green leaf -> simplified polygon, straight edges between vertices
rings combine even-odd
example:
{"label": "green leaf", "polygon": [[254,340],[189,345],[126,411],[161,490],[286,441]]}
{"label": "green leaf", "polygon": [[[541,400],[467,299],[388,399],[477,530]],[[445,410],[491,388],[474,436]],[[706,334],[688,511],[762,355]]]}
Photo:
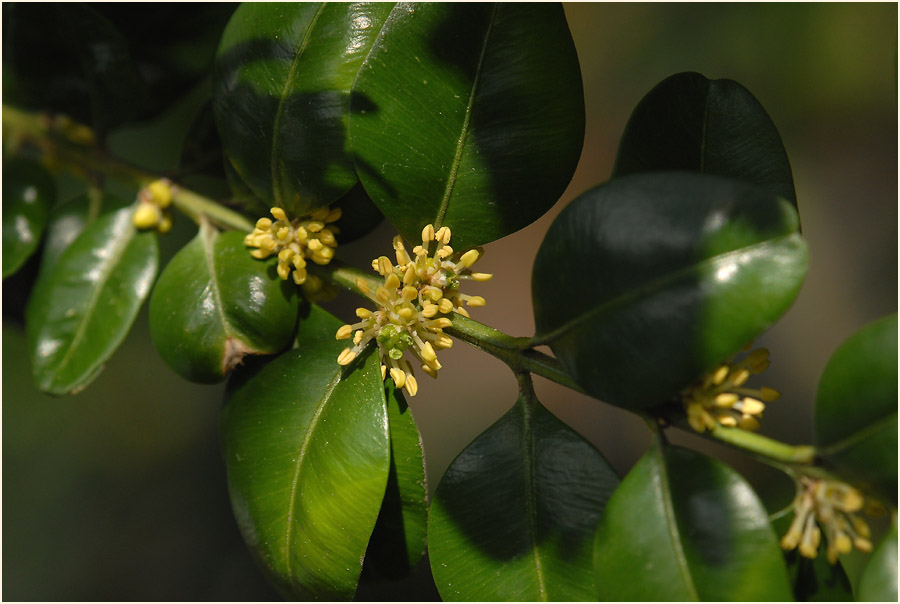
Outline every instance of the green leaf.
{"label": "green leaf", "polygon": [[546,3],[417,3],[396,5],[358,75],[351,98],[350,141],[360,179],[378,207],[407,240],[416,241],[424,224],[447,225],[453,230],[454,248],[463,249],[495,240],[533,223],[555,203],[568,184],[581,153],[584,131],[584,104],[579,63],[561,5]]}
{"label": "green leaf", "polygon": [[[812,559],[801,556],[797,549],[783,552],[795,601],[818,601],[822,602],[845,601],[854,601],[852,585],[840,561],[832,565],[823,554]],[[784,535],[788,530],[794,515],[787,514],[771,523],[777,535]]]}
{"label": "green leaf", "polygon": [[728,177],[756,185],[797,205],[791,168],[784,146],[776,127],[758,100],[739,83],[728,79],[710,80],[698,73],[686,72],[674,75],[662,81],[641,100],[630,117],[620,142],[613,177],[643,172],[681,170],[701,172]]}
{"label": "green leaf", "polygon": [[881,601],[896,602],[898,595],[897,582],[898,560],[898,546],[897,527],[896,521],[875,550],[863,570],[859,585],[858,596],[858,601]]}
{"label": "green leaf", "polygon": [[591,576],[593,537],[605,504],[618,483],[617,475],[594,447],[552,415],[526,391],[512,409],[461,452],[444,475],[438,487],[429,512],[428,547],[433,576],[442,597],[449,601],[552,601],[593,600],[595,592]]}
{"label": "green leaf", "polygon": [[213,99],[216,119],[224,149],[233,167],[258,198],[269,204],[283,207],[293,216],[334,202],[358,181],[346,143],[347,112],[350,89],[359,67],[393,4],[375,3],[245,3],[238,8],[226,28],[217,54]]}
{"label": "green leaf", "polygon": [[365,562],[367,567],[388,578],[395,579],[407,576],[424,555],[426,546],[427,502],[427,487],[424,454],[418,428],[401,390],[395,388],[393,380],[386,380],[385,384],[391,445],[391,459],[386,491],[377,522],[367,549]]}
{"label": "green leaf", "polygon": [[865,490],[875,489],[879,494],[896,504],[898,481],[897,456],[898,347],[897,340],[898,320],[895,314],[867,325],[845,341],[832,355],[820,379],[815,409],[815,441],[822,457],[834,465],[843,477],[860,485]]}
{"label": "green leaf", "polygon": [[54,182],[50,176],[40,165],[29,160],[18,158],[3,161],[2,223],[3,227],[2,270],[3,279],[16,272],[35,251],[40,243],[46,224],[49,207],[54,203],[56,192]]}
{"label": "green leaf", "polygon": [[215,228],[204,222],[195,238],[177,253],[162,273],[150,297],[149,320],[153,343],[167,364],[188,380],[204,383],[219,382],[249,354],[275,354],[290,344],[298,310],[297,286],[279,278],[275,272],[275,257],[266,262],[252,258],[243,242],[244,234],[234,230],[220,234]]}
{"label": "green leaf", "polygon": [[222,412],[221,432],[232,506],[245,541],[274,584],[290,599],[345,600],[353,596],[362,566],[362,560],[385,492],[390,456],[388,422],[378,354],[369,354],[344,369],[335,362],[344,345],[333,336],[343,323],[314,305],[300,324],[297,347],[280,355],[234,391]]}
{"label": "green leaf", "polygon": [[76,393],[88,385],[96,376],[127,334],[155,278],[158,262],[158,248],[155,232],[137,232],[132,223],[133,207],[128,207],[103,216],[84,230],[62,254],[51,268],[40,275],[28,305],[26,317],[29,345],[35,382],[40,389],[51,394]]}
{"label": "green leaf", "polygon": [[656,440],[625,478],[608,503],[596,540],[594,564],[600,599],[615,601],[684,601],[688,600],[733,601],[790,600],[791,592],[782,555],[763,506],[750,486],[735,472],[720,462],[690,450],[666,446]]}
{"label": "green leaf", "polygon": [[552,224],[538,252],[533,271],[532,287],[537,333],[535,343],[549,344],[572,377],[594,397],[627,408],[638,409],[664,402],[761,333],[790,307],[806,274],[808,259],[806,244],[798,233],[797,213],[789,203],[759,189],[717,176],[686,173],[656,173],[623,177],[586,192],[564,209]]}
{"label": "green leaf", "polygon": [[86,193],[54,207],[51,211],[47,226],[41,258],[41,273],[47,271],[58,259],[65,250],[72,244],[88,225],[92,223],[101,215],[119,210],[130,204],[106,193],[92,205],[89,195]]}
{"label": "green leaf", "polygon": [[382,221],[384,217],[376,206],[368,196],[361,184],[357,183],[349,192],[332,205],[342,210],[342,215],[335,225],[339,230],[337,237],[338,243],[342,245],[356,240],[373,231]]}

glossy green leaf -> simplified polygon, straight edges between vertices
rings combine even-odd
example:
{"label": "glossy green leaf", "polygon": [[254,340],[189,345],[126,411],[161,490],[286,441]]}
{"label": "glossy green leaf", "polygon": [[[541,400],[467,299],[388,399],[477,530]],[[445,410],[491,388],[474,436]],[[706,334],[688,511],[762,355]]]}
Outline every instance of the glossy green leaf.
{"label": "glossy green leaf", "polygon": [[797,205],[791,168],[784,146],[776,127],[758,100],[739,83],[726,79],[710,80],[698,73],[687,72],[674,75],[662,81],[641,100],[630,117],[620,142],[613,177],[643,172],[682,170],[709,173],[748,182]]}
{"label": "glossy green leaf", "polygon": [[495,240],[532,223],[555,203],[568,184],[580,156],[584,132],[584,102],[578,60],[561,5],[546,3],[416,3],[396,5],[359,73],[351,98],[350,141],[361,182],[384,214],[407,240],[416,241],[425,223],[452,228],[454,247],[462,249]]}
{"label": "glossy green leaf", "polygon": [[84,230],[62,254],[53,266],[39,276],[27,308],[26,316],[29,346],[35,382],[40,389],[51,394],[75,393],[91,382],[128,333],[140,307],[150,290],[158,266],[158,248],[155,232],[137,232],[132,223],[133,207],[128,207],[103,216]]}
{"label": "glossy green leaf", "polygon": [[332,207],[342,209],[342,217],[334,224],[339,230],[337,236],[339,244],[345,244],[356,240],[364,236],[376,228],[382,221],[384,217],[366,193],[361,184],[357,183],[350,191],[334,203]]}
{"label": "glossy green leaf", "polygon": [[684,172],[644,174],[617,179],[586,192],[564,209],[549,229],[534,263],[532,289],[537,330],[535,342],[549,344],[572,377],[594,397],[627,408],[642,408],[664,402],[701,375],[749,343],[787,310],[794,300],[807,271],[807,246],[799,234],[797,213],[789,203],[748,185],[719,177]]}
{"label": "glossy green leaf", "polygon": [[845,341],[832,355],[820,379],[815,409],[815,442],[824,458],[833,464],[846,479],[859,483],[865,489],[873,488],[893,502],[897,501],[898,451],[897,436],[898,372],[897,314],[893,314],[866,326]]}
{"label": "glossy green leaf", "polygon": [[427,502],[427,487],[424,456],[420,433],[401,390],[395,388],[392,380],[386,380],[385,384],[391,444],[391,459],[386,491],[377,522],[366,553],[366,566],[383,576],[394,579],[408,575],[424,555],[426,546]]}
{"label": "glossy green leaf", "polygon": [[17,271],[36,250],[40,242],[46,225],[48,212],[55,199],[55,186],[51,177],[40,165],[29,160],[18,158],[3,161],[2,222],[2,275],[4,279]]}
{"label": "glossy green leaf", "polygon": [[896,521],[873,553],[863,570],[858,590],[858,601],[879,601],[896,602],[898,597],[897,579],[898,569],[898,542]]}
{"label": "glossy green leaf", "polygon": [[129,204],[111,195],[105,194],[93,204],[86,193],[75,198],[58,205],[52,209],[48,220],[41,259],[41,272],[47,271],[58,259],[65,250],[72,244],[88,225],[92,223],[101,215],[119,210]]}
{"label": "glossy green leaf", "polygon": [[226,28],[218,52],[215,70],[214,109],[223,147],[233,167],[258,198],[285,208],[291,214],[302,214],[335,201],[358,181],[346,143],[347,112],[350,89],[358,69],[393,4],[371,3],[245,3],[238,8]]}
{"label": "glossy green leaf", "polygon": [[720,462],[690,450],[666,446],[657,440],[626,476],[609,501],[597,534],[594,562],[597,588],[601,600],[620,601],[733,601],[790,600],[791,592],[783,557],[765,509],[750,486],[735,472]]}
{"label": "glossy green leaf", "polygon": [[275,257],[266,262],[252,258],[243,242],[244,233],[229,231],[221,234],[213,227],[204,222],[195,238],[178,252],[162,272],[150,298],[149,319],[153,343],[166,363],[186,379],[203,383],[219,382],[249,354],[273,354],[282,350],[291,342],[298,309],[297,287],[292,282],[282,281],[275,272]]}
{"label": "glossy green leaf", "polygon": [[[797,549],[783,552],[793,593],[794,601],[816,601],[820,602],[853,601],[852,585],[840,561],[833,565],[829,563],[825,555],[820,555],[813,559],[801,556]],[[771,523],[777,535],[782,536],[787,532],[793,519],[793,514],[787,514]]]}
{"label": "glossy green leaf", "polygon": [[450,601],[558,601],[593,600],[595,594],[591,574],[593,537],[605,504],[619,480],[599,451],[552,415],[528,394],[523,394],[515,406],[460,453],[443,476],[430,506],[428,530],[428,548],[433,577],[443,599]]}
{"label": "glossy green leaf", "polygon": [[389,469],[390,449],[387,414],[378,356],[372,353],[344,368],[335,362],[344,345],[333,337],[342,322],[315,306],[301,319],[296,348],[283,353],[234,390],[221,415],[221,433],[232,505],[239,527],[250,549],[279,591],[291,599],[345,600],[353,597],[362,565],[362,560],[383,498]]}

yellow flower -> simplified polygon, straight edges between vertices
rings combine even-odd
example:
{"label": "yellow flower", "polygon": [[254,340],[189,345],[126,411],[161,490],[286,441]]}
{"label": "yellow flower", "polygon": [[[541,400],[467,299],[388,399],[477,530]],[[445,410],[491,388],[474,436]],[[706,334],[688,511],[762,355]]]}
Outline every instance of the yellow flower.
{"label": "yellow flower", "polygon": [[453,312],[469,316],[463,305],[482,306],[486,303],[482,297],[462,294],[458,290],[460,279],[483,281],[492,277],[488,274],[471,272],[470,267],[481,255],[480,250],[470,250],[463,254],[455,254],[449,244],[451,232],[447,226],[436,231],[431,224],[422,231],[422,245],[414,248],[415,259],[410,257],[400,237],[395,237],[393,242],[397,263],[393,264],[385,255],[373,260],[372,266],[384,279],[384,284],[373,293],[363,279],[357,280],[357,287],[377,305],[376,311],[358,307],[356,313],[360,322],[340,327],[336,339],[349,339],[352,335],[354,346],[346,348],[338,357],[338,364],[349,365],[372,339],[376,340],[381,358],[383,380],[389,372],[397,388],[405,388],[411,397],[419,390],[412,367],[403,355],[408,350],[414,356],[424,372],[434,378],[441,367],[435,351],[452,347],[452,339],[442,331],[453,324],[448,315]]}
{"label": "yellow flower", "polygon": [[172,202],[174,185],[169,179],[158,179],[140,190],[137,197],[138,204],[132,219],[134,226],[140,229],[155,229],[162,234],[168,233],[172,226],[172,213],[170,207]]}
{"label": "yellow flower", "polygon": [[864,552],[871,552],[870,530],[866,522],[855,513],[863,509],[865,502],[863,495],[856,489],[842,482],[804,477],[797,482],[797,494],[793,502],[794,519],[788,531],[781,540],[781,547],[786,550],[797,548],[801,555],[808,558],[816,557],[821,538],[820,522],[824,526],[827,542],[826,556],[829,562],[835,565],[839,554],[847,554],[855,547]]}
{"label": "yellow flower", "polygon": [[275,221],[265,217],[258,220],[253,231],[245,237],[244,244],[255,249],[250,252],[254,258],[264,259],[276,254],[278,259],[277,273],[285,281],[290,275],[296,284],[301,285],[308,280],[306,259],[310,259],[317,264],[326,265],[332,260],[337,243],[336,236],[338,229],[333,225],[341,216],[341,209],[320,208],[306,218],[289,220],[281,207],[273,207],[270,211]]}
{"label": "yellow flower", "polygon": [[764,387],[755,390],[743,386],[751,375],[763,372],[769,367],[768,350],[762,348],[753,351],[740,361],[724,363],[711,372],[702,377],[695,385],[684,390],[681,395],[690,426],[700,433],[713,428],[718,424],[729,427],[737,427],[748,430],[756,430],[759,426],[758,418],[761,418],[766,402],[774,402],[781,394],[772,388]]}

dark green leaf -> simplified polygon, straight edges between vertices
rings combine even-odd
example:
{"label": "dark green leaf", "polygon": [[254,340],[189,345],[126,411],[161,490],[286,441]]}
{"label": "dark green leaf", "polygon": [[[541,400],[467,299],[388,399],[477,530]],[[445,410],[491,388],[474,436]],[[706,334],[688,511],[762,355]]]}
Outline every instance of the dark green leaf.
{"label": "dark green leaf", "polygon": [[47,221],[48,212],[55,199],[55,186],[51,177],[40,165],[28,160],[18,158],[3,161],[2,223],[3,227],[2,264],[2,275],[4,279],[18,270],[38,247]]}
{"label": "dark green leaf", "polygon": [[815,411],[815,443],[821,450],[821,455],[835,466],[844,477],[859,484],[866,490],[874,488],[883,496],[896,503],[898,470],[897,457],[898,348],[897,339],[898,321],[896,314],[868,325],[846,340],[831,357],[819,382]]}
{"label": "dark green leaf", "polygon": [[346,141],[346,130],[349,93],[356,73],[393,4],[375,3],[245,3],[238,8],[224,32],[216,60],[214,98],[215,115],[225,152],[235,169],[257,197],[269,204],[282,206],[293,216],[333,202],[351,188],[357,179]]}
{"label": "dark green leaf", "polygon": [[898,546],[897,527],[895,522],[875,551],[863,570],[858,592],[860,601],[879,601],[896,602],[898,597],[897,581],[898,563]]}
{"label": "dark green leaf", "polygon": [[393,380],[386,380],[385,384],[391,444],[391,460],[385,497],[366,554],[366,565],[385,577],[396,579],[408,575],[424,555],[426,546],[427,502],[427,488],[424,455],[419,431],[401,390],[395,388]]}
{"label": "dark green leaf", "polygon": [[790,600],[791,592],[782,555],[763,506],[750,486],[735,472],[720,462],[690,450],[668,447],[657,440],[624,479],[609,501],[597,536],[594,562],[600,600],[622,601],[683,601],[690,600],[731,601]]}
{"label": "dark green leaf", "polygon": [[462,249],[498,239],[535,221],[557,201],[569,182],[580,155],[584,132],[584,106],[580,68],[561,5],[545,3],[417,3],[396,5],[354,83],[351,101],[350,140],[361,182],[384,214],[409,241],[417,240],[424,224],[447,225],[453,230],[454,247]]}
{"label": "dark green leaf", "polygon": [[549,344],[572,377],[594,397],[627,408],[642,408],[666,401],[702,374],[750,342],[789,308],[807,272],[807,246],[799,234],[797,213],[790,204],[756,188],[716,176],[686,173],[656,173],[622,177],[587,192],[568,205],[552,224],[535,260],[532,287],[538,342]]}
{"label": "dark green leaf", "polygon": [[158,261],[158,248],[155,232],[137,232],[132,223],[133,207],[128,207],[103,216],[84,230],[62,254],[51,268],[40,275],[28,305],[26,317],[30,352],[35,380],[40,389],[51,394],[75,393],[90,383],[127,334],[155,278]]}
{"label": "dark green leaf", "polygon": [[701,172],[723,176],[754,184],[797,205],[790,164],[778,131],[763,107],[749,91],[738,83],[728,79],[710,80],[698,73],[687,72],[674,75],[662,81],[641,100],[630,117],[621,140],[613,176],[618,177],[639,172],[682,170]]}
{"label": "dark green leaf", "polygon": [[[797,550],[793,549],[784,553],[790,583],[792,587],[794,599],[798,601],[817,601],[821,602],[846,601],[853,601],[852,584],[839,560],[833,565],[829,563],[825,555],[821,555],[811,559],[801,556]],[[788,514],[771,523],[777,535],[784,535],[789,529],[793,516]]]}
{"label": "dark green leaf", "polygon": [[468,446],[454,461],[440,482],[429,512],[428,549],[434,579],[443,598],[450,601],[552,601],[593,600],[595,593],[591,576],[593,536],[607,500],[619,481],[599,451],[548,412],[528,393],[504,416]]}
{"label": "dark green leaf", "polygon": [[342,210],[342,216],[335,225],[339,229],[338,238],[338,244],[346,244],[362,237],[372,231],[380,224],[384,217],[366,193],[361,184],[357,183],[350,191],[332,205]]}
{"label": "dark green leaf", "polygon": [[389,469],[390,445],[383,387],[377,354],[370,354],[344,369],[335,362],[344,345],[333,336],[343,323],[314,305],[307,318],[301,319],[297,347],[282,354],[235,390],[223,409],[221,431],[232,504],[241,531],[249,547],[276,586],[290,599],[350,599],[355,591],[366,547],[382,502]]}
{"label": "dark green leaf", "polygon": [[153,343],[167,364],[186,379],[203,383],[219,382],[249,354],[273,354],[285,348],[291,341],[298,310],[297,288],[293,283],[281,280],[275,272],[275,257],[266,262],[252,258],[243,242],[244,234],[236,231],[220,233],[204,221],[197,236],[174,257],[162,273],[150,299],[149,318]]}

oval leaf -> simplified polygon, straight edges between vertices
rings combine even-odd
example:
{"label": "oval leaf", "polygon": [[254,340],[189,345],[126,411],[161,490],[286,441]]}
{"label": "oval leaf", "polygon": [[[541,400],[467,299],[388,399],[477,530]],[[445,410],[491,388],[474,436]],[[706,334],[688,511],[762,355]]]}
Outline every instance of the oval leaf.
{"label": "oval leaf", "polygon": [[620,143],[613,178],[641,172],[681,170],[708,173],[740,180],[757,186],[796,205],[796,198],[791,168],[784,146],[776,127],[758,100],[739,83],[728,79],[710,80],[698,73],[687,72],[671,76],[660,83],[641,100],[630,117]]}
{"label": "oval leaf", "polygon": [[283,353],[234,390],[222,413],[221,432],[232,506],[245,541],[275,585],[290,599],[346,600],[353,597],[362,566],[362,561],[385,491],[390,455],[388,425],[378,355],[372,354],[344,369],[335,362],[344,345],[333,337],[343,323],[314,305],[299,327],[298,348]]}
{"label": "oval leaf", "polygon": [[539,250],[533,270],[532,289],[537,330],[535,342],[549,344],[572,377],[593,396],[616,405],[636,409],[664,402],[706,371],[733,354],[774,322],[793,302],[808,268],[807,246],[797,232],[798,218],[793,206],[759,189],[715,176],[686,173],[654,173],[617,179],[577,197],[553,222]]}
{"label": "oval leaf", "polygon": [[859,587],[859,601],[879,601],[896,602],[898,597],[897,581],[898,567],[898,542],[896,521],[873,553],[870,559],[863,570]]}
{"label": "oval leaf", "polygon": [[249,354],[273,354],[285,348],[291,341],[298,310],[296,287],[275,275],[275,258],[266,263],[252,258],[243,242],[244,234],[236,231],[220,233],[204,221],[197,236],[174,257],[162,273],[150,299],[149,319],[152,341],[165,362],[186,379],[203,383],[219,382]]}
{"label": "oval leaf", "polygon": [[835,466],[842,476],[858,483],[866,490],[873,488],[883,496],[896,503],[898,467],[897,421],[898,381],[898,322],[896,314],[868,325],[846,340],[831,357],[819,382],[815,411],[815,443],[821,449],[820,454]]}
{"label": "oval leaf", "polygon": [[729,601],[790,600],[792,595],[782,554],[765,509],[750,486],[735,472],[720,462],[690,450],[665,446],[657,440],[624,479],[609,501],[597,534],[594,564],[600,599],[611,601]]}
{"label": "oval leaf", "polygon": [[584,104],[579,63],[561,5],[544,3],[417,3],[396,5],[357,77],[351,100],[350,141],[361,182],[384,214],[408,240],[416,240],[426,223],[453,228],[455,245],[462,249],[495,240],[530,224],[548,210],[567,187],[581,153],[584,130]]}
{"label": "oval leaf", "polygon": [[49,210],[55,199],[55,185],[49,174],[37,163],[22,158],[3,161],[2,225],[3,231],[2,254],[2,275],[4,279],[18,270],[38,247],[46,224]]}
{"label": "oval leaf", "polygon": [[443,476],[431,505],[428,528],[428,549],[434,579],[443,599],[450,601],[566,601],[595,599],[591,573],[593,536],[605,504],[619,480],[599,451],[548,412],[529,394],[521,395],[518,404],[461,452]]}
{"label": "oval leaf", "polygon": [[292,215],[303,214],[334,201],[351,188],[357,179],[346,142],[346,119],[350,89],[358,69],[393,4],[371,3],[245,3],[238,8],[225,30],[217,57],[215,71],[214,109],[223,147],[235,170],[259,199],[285,208]]}
{"label": "oval leaf", "polygon": [[386,380],[385,384],[391,445],[391,459],[386,491],[377,522],[367,549],[365,562],[367,567],[388,578],[395,579],[407,576],[424,555],[426,546],[427,502],[427,487],[424,456],[420,433],[401,390],[395,388],[393,380]]}
{"label": "oval leaf", "polygon": [[137,232],[132,223],[133,207],[128,207],[103,216],[84,230],[50,269],[40,275],[28,305],[26,317],[29,345],[35,382],[40,389],[51,394],[76,393],[92,381],[128,333],[140,307],[150,290],[158,266],[158,248],[155,232]]}

